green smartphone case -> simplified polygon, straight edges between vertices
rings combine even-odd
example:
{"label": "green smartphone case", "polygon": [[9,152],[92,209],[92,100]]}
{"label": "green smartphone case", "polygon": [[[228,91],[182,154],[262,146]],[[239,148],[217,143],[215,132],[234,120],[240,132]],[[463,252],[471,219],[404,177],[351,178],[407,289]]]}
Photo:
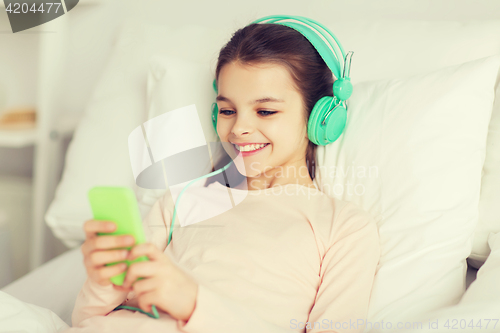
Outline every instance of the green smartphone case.
{"label": "green smartphone case", "polygon": [[[133,235],[135,239],[134,245],[145,243],[145,237],[142,225],[142,220],[135,196],[134,192],[130,188],[124,187],[111,187],[102,186],[92,188],[88,193],[88,198],[93,212],[94,220],[113,221],[117,226],[114,232],[108,233],[98,233],[98,235]],[[120,263],[125,262],[128,268],[131,263],[149,260],[147,256],[141,256],[131,261],[127,260],[106,264],[106,266],[111,266]],[[118,275],[111,277],[110,280],[113,284],[121,286],[123,283],[126,275],[126,271]],[[116,249],[126,249],[130,250],[133,247],[121,247]]]}

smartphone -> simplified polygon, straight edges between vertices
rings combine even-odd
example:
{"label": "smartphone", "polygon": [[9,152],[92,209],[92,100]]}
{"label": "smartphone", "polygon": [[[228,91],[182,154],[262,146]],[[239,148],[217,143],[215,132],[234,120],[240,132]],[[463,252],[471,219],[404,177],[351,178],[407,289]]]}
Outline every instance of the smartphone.
{"label": "smartphone", "polygon": [[[135,238],[135,242],[132,246],[115,248],[118,249],[126,249],[130,250],[134,245],[145,243],[146,240],[142,225],[142,220],[134,192],[130,188],[124,187],[116,187],[98,186],[89,190],[88,197],[92,210],[94,220],[104,220],[114,222],[117,226],[114,232],[106,233],[99,232],[97,236],[106,235],[131,235]],[[125,260],[106,264],[106,266],[110,266],[125,262],[128,268],[134,262],[149,260],[147,256],[141,256],[131,261]],[[114,285],[122,286],[126,275],[126,271],[118,275],[111,277],[110,280]]]}

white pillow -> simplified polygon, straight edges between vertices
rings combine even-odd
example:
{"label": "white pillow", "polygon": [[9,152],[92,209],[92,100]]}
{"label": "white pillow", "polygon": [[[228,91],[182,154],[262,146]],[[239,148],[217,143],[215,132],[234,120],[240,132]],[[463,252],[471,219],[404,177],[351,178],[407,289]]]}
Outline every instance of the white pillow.
{"label": "white pillow", "polygon": [[[336,19],[329,22],[324,22],[341,41],[345,49],[355,51],[352,61],[351,74],[353,83],[365,81],[395,78],[405,75],[414,75],[500,53],[500,20],[468,21],[461,22],[449,21],[394,20],[384,22],[357,20],[347,23]],[[488,133],[486,158],[484,166],[479,205],[479,220],[474,236],[472,251],[467,263],[478,269],[490,253],[486,236],[491,232],[500,232],[500,211],[498,207],[500,196],[500,139],[500,86],[499,86]]]}
{"label": "white pillow", "polygon": [[[500,324],[498,316],[500,312],[500,285],[498,282],[500,279],[500,233],[490,233],[488,239],[489,248],[491,248],[491,252],[486,261],[477,272],[477,276],[466,291],[459,303],[455,305],[436,310],[421,317],[416,320],[412,320],[412,323],[418,323],[411,329],[405,329],[404,333],[423,333],[446,332],[454,331],[459,332],[498,332],[500,329]],[[369,333],[381,332],[387,333],[391,330],[374,330]],[[402,332],[402,330],[394,330],[397,332]]]}
{"label": "white pillow", "polygon": [[[204,62],[195,62],[176,57],[156,54],[150,58],[147,86],[148,96],[148,120],[162,114],[188,105],[195,104],[205,137],[207,143],[219,141],[212,124],[211,115],[211,105],[215,100],[216,94],[212,86],[214,72],[208,59]],[[138,199],[144,210],[150,209],[157,200],[164,195],[166,190],[149,189],[138,187],[137,192]],[[214,162],[224,153],[220,149],[212,152]],[[205,171],[205,175],[212,171],[210,164]]]}
{"label": "white pillow", "polygon": [[373,322],[390,321],[394,323],[407,320],[426,312],[457,303],[465,290],[466,259],[471,251],[473,232],[478,220],[478,205],[481,182],[481,172],[485,157],[487,131],[493,103],[495,82],[500,66],[500,55],[496,55],[425,74],[397,79],[356,83],[349,105],[347,122],[345,132],[337,141],[327,146],[318,147],[317,154],[320,168],[317,172],[321,190],[337,198],[355,203],[372,214],[378,223],[382,250],[380,263],[373,287],[368,320]]}
{"label": "white pillow", "polygon": [[1,324],[0,328],[0,332],[61,332],[70,327],[66,323],[53,312],[51,310],[32,304],[24,302],[0,290],[0,320]]}
{"label": "white pillow", "polygon": [[210,59],[204,62],[195,62],[186,60],[178,57],[166,56],[156,54],[151,57],[149,62],[148,83],[148,119],[151,119],[166,112],[171,111],[190,104],[196,104],[196,106],[205,137],[207,142],[219,141],[213,126],[211,116],[211,105],[215,102],[216,94],[212,86],[213,81],[215,77],[214,70],[210,66]]}
{"label": "white pillow", "polygon": [[500,195],[500,101],[500,84],[497,83],[496,97],[490,122],[487,143],[487,153],[483,171],[481,187],[481,197],[479,203],[479,221],[475,231],[472,252],[468,259],[469,264],[474,267],[480,268],[487,258],[490,252],[488,237],[491,233],[500,233],[500,211],[499,207]]}
{"label": "white pillow", "polygon": [[[496,314],[500,313],[500,284],[497,282],[500,281],[500,233],[489,233],[487,237],[488,246],[492,250],[485,263],[478,271],[476,276],[476,280],[472,282],[460,301],[459,305],[478,304],[485,301],[492,301],[496,302]],[[497,329],[500,329],[500,323],[497,324]]]}
{"label": "white pillow", "polygon": [[121,29],[111,57],[76,130],[67,152],[62,179],[56,190],[55,196],[45,215],[45,219],[55,235],[67,246],[71,248],[79,245],[85,238],[82,226],[85,221],[93,217],[87,197],[88,190],[94,186],[102,185],[113,186],[126,186],[135,189],[143,219],[149,210],[151,201],[156,199],[161,190],[149,190],[145,192],[136,186],[131,167],[128,148],[128,136],[138,126],[148,119],[148,110],[146,94],[149,59],[153,54],[171,53],[183,58],[192,60],[203,59],[208,63],[227,37],[223,31],[197,26],[171,28],[167,26],[152,26],[127,22]]}
{"label": "white pillow", "polygon": [[125,186],[133,188],[135,184],[131,169],[128,148],[128,136],[131,131],[143,122],[146,116],[146,78],[147,64],[141,62],[142,54],[137,51],[136,35],[129,33],[121,35],[113,51],[108,64],[76,129],[66,155],[64,171],[53,200],[45,216],[46,221],[56,236],[67,246],[71,248],[80,244],[85,238],[83,223],[93,217],[87,196],[88,190],[94,186]]}

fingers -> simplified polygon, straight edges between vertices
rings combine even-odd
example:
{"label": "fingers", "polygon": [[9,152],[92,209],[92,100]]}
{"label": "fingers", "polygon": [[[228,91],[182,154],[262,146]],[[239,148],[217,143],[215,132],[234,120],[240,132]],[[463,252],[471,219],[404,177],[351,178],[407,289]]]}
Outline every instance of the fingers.
{"label": "fingers", "polygon": [[100,237],[88,240],[82,245],[82,251],[84,254],[84,264],[89,269],[93,269],[108,263],[112,263],[125,260],[129,254],[129,251],[122,248],[128,245],[132,245],[133,240],[126,241],[127,236],[98,236]]}
{"label": "fingers", "polygon": [[90,265],[94,267],[102,266],[106,264],[115,262],[124,261],[127,257],[130,251],[126,250],[110,250],[108,251],[95,251],[91,253],[87,256],[87,260],[88,260]]}
{"label": "fingers", "polygon": [[103,236],[96,237],[89,240],[95,250],[105,250],[117,248],[124,247],[132,246],[135,242],[134,237],[130,235],[101,235]]}
{"label": "fingers", "polygon": [[85,257],[91,253],[97,250],[107,250],[119,248],[123,248],[132,246],[135,242],[133,236],[129,235],[103,235],[101,236],[88,238],[81,246],[81,251]]}
{"label": "fingers", "polygon": [[150,313],[152,312],[152,308],[151,306],[154,302],[156,298],[156,296],[152,293],[144,293],[138,300],[138,304],[141,309],[145,311]]}
{"label": "fingers", "polygon": [[98,232],[112,232],[116,229],[116,225],[115,223],[111,221],[95,220],[87,220],[84,224],[84,230],[87,238],[96,237]]}
{"label": "fingers", "polygon": [[146,278],[153,276],[157,273],[158,269],[157,263],[152,261],[145,261],[143,262],[136,262],[131,264],[127,272],[123,285],[124,288],[131,288],[136,281],[139,277]]}
{"label": "fingers", "polygon": [[139,281],[134,282],[133,287],[134,292],[137,296],[141,296],[144,293],[150,292],[156,289],[158,282],[156,282],[154,277],[151,278],[138,280]]}
{"label": "fingers", "polygon": [[127,288],[125,288],[122,286],[117,285],[113,284],[113,287],[115,290],[123,292],[124,291],[129,292],[131,291]]}
{"label": "fingers", "polygon": [[160,265],[165,265],[168,270],[168,259],[153,243],[145,243],[136,245],[132,248],[128,257],[127,260],[132,261],[141,256],[147,256],[150,261],[133,262],[128,270],[126,278],[123,285],[126,288],[131,288],[133,283],[135,286],[136,280],[140,277],[145,278],[153,276],[158,272]]}
{"label": "fingers", "polygon": [[110,280],[111,277],[118,275],[126,271],[127,267],[128,266],[124,263],[114,265],[110,266],[105,266],[97,270],[93,270],[90,272],[91,278],[99,284],[105,286],[103,285],[108,285],[111,283]]}
{"label": "fingers", "polygon": [[150,243],[142,243],[144,244],[139,244],[133,247],[130,252],[128,259],[129,260],[133,260],[141,256],[146,255],[149,259],[154,261],[157,260],[162,260],[166,259],[166,257],[154,244]]}
{"label": "fingers", "polygon": [[89,220],[84,223],[84,229],[86,236],[86,240],[81,246],[81,251],[84,257],[84,263],[89,277],[100,285],[110,285],[109,278],[118,275],[128,269],[126,264],[119,264],[107,266],[105,265],[126,260],[129,251],[124,248],[132,246],[135,242],[134,237],[130,235],[102,235],[98,236],[98,233],[109,233],[115,231],[117,227],[115,223],[111,221],[95,220]]}

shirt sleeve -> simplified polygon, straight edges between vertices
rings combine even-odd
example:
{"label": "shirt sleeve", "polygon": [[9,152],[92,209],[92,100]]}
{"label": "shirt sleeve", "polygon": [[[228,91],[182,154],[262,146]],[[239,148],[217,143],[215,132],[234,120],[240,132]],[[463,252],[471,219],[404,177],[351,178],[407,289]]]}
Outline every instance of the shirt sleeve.
{"label": "shirt sleeve", "polygon": [[[116,307],[124,303],[135,296],[134,292],[119,291],[114,289],[112,284],[102,286],[94,282],[87,277],[76,299],[72,314],[72,326],[77,326],[85,319],[95,316],[104,316],[110,313]],[[171,217],[169,212],[165,206],[169,206],[170,193],[167,190],[166,194],[155,202],[142,222],[147,242],[151,242],[164,252],[168,236],[166,221],[171,221]]]}
{"label": "shirt sleeve", "polygon": [[380,242],[378,230],[376,223],[371,215],[349,201],[341,210],[334,222],[337,226],[334,230],[334,236],[332,244],[326,251],[322,260],[321,271],[321,283],[313,306],[310,312],[309,318],[305,326],[307,333],[331,332],[363,332],[366,322],[371,292],[380,256]]}
{"label": "shirt sleeve", "polygon": [[72,323],[73,327],[78,326],[84,320],[94,316],[104,316],[111,312],[115,307],[121,304],[126,297],[128,293],[115,290],[112,284],[106,286],[102,286],[94,282],[87,277],[77,297],[72,314]]}

